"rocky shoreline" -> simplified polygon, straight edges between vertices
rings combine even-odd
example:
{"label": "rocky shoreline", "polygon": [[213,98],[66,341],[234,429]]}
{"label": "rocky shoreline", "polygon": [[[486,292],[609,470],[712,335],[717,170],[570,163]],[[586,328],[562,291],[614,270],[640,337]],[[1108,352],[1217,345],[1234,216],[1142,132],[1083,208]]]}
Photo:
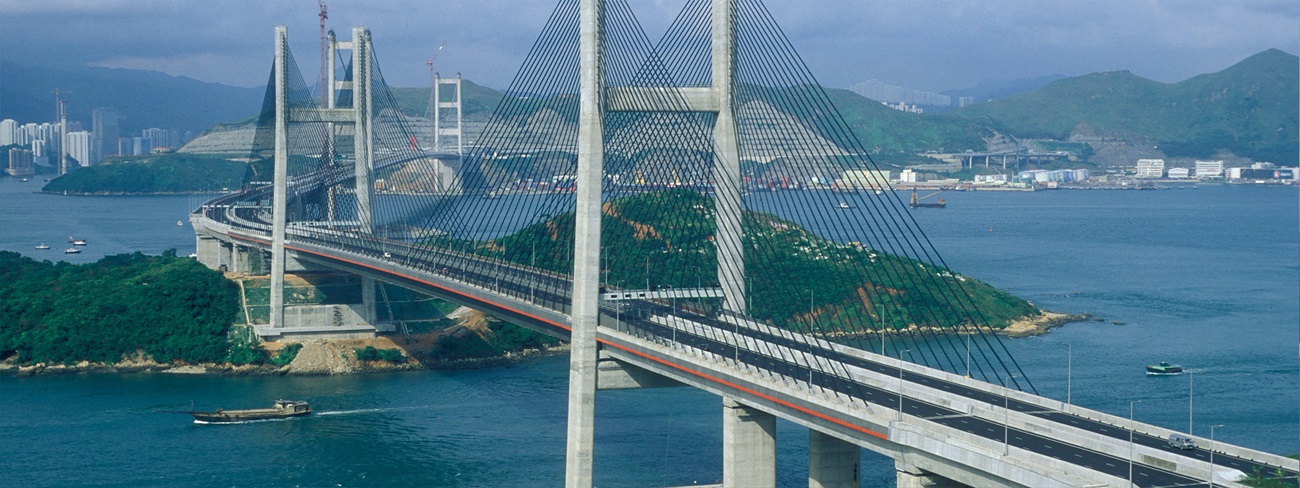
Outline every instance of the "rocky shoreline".
{"label": "rocky shoreline", "polygon": [[[405,361],[398,363],[383,361],[359,361],[351,352],[356,345],[349,341],[331,341],[317,340],[306,342],[291,363],[283,366],[268,364],[237,365],[226,363],[160,363],[145,357],[138,357],[114,363],[100,363],[85,361],[73,364],[44,364],[19,365],[11,359],[0,363],[0,374],[13,374],[19,376],[101,373],[115,374],[128,373],[191,374],[230,376],[257,376],[288,375],[307,376],[409,371],[470,369],[506,366],[532,359],[568,353],[568,344],[562,344],[555,347],[508,352],[497,356],[441,360],[415,357],[407,352]],[[994,333],[1013,338],[1041,335],[1052,329],[1069,323],[1086,321],[1092,318],[1087,314],[1069,314],[1044,311],[1041,315],[1012,322],[1005,328],[980,327],[979,332]],[[851,339],[875,336],[880,332],[860,333],[828,333],[821,336],[830,339]],[[889,334],[913,334],[922,331],[920,327],[889,331]],[[946,330],[933,330],[942,333],[953,333]]]}
{"label": "rocky shoreline", "polygon": [[10,374],[18,376],[31,376],[73,374],[120,374],[141,373],[234,376],[309,376],[430,370],[457,370],[507,366],[528,360],[567,353],[567,346],[511,352],[491,357],[423,361],[409,357],[402,363],[392,363],[385,361],[359,361],[345,353],[339,345],[323,341],[313,341],[306,344],[292,363],[282,366],[267,364],[236,365],[227,363],[159,363],[146,358],[137,358],[114,363],[104,363],[85,361],[72,364],[44,364],[19,365],[11,360],[0,362],[0,374]]}
{"label": "rocky shoreline", "polygon": [[[924,332],[928,333],[947,334],[959,336],[976,333],[989,333],[1001,335],[1012,338],[1018,338],[1042,335],[1054,328],[1070,323],[1088,321],[1092,316],[1088,314],[1071,314],[1043,311],[1040,315],[1033,317],[1027,317],[1014,321],[1005,327],[999,328],[983,326],[956,331],[949,328],[912,326],[900,329],[891,329],[883,332],[888,335],[913,335]],[[882,331],[876,330],[870,331],[854,331],[830,332],[818,334],[821,338],[832,339],[863,339],[871,337],[879,337]]]}

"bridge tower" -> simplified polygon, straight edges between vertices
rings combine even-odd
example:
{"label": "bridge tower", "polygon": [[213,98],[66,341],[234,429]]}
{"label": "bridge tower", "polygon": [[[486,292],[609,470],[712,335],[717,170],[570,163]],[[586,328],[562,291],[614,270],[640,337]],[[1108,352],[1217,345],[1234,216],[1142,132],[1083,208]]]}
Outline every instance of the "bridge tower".
{"label": "bridge tower", "polygon": [[[711,51],[711,85],[707,87],[674,88],[606,87],[602,69],[604,0],[582,0],[580,7],[580,72],[576,240],[573,295],[566,487],[586,487],[592,484],[593,433],[597,354],[596,333],[599,295],[601,199],[604,161],[604,114],[612,112],[691,112],[716,114],[713,132],[717,273],[726,310],[742,315],[747,311],[742,233],[742,209],[738,138],[733,104],[736,43],[736,0],[712,0]],[[775,416],[724,397],[724,486],[775,487]]]}
{"label": "bridge tower", "polygon": [[[374,197],[373,164],[373,105],[371,71],[371,42],[369,29],[353,27],[351,42],[336,41],[332,30],[327,37],[328,58],[332,60],[337,49],[352,50],[353,81],[335,81],[333,63],[329,62],[323,96],[328,98],[323,107],[289,107],[289,85],[287,27],[276,26],[274,71],[275,97],[275,139],[272,214],[270,324],[273,329],[286,327],[284,300],[284,276],[286,267],[285,242],[287,231],[289,141],[288,125],[293,122],[325,123],[326,147],[332,148],[337,129],[343,126],[351,126],[354,141],[353,150],[357,228],[360,233],[370,235],[374,233],[373,201]],[[361,280],[363,307],[362,319],[372,325],[377,319],[375,304],[375,280],[364,276]],[[341,89],[352,89],[352,107],[339,109],[335,104],[336,92]],[[328,198],[328,216],[334,217],[335,195],[332,190]]]}

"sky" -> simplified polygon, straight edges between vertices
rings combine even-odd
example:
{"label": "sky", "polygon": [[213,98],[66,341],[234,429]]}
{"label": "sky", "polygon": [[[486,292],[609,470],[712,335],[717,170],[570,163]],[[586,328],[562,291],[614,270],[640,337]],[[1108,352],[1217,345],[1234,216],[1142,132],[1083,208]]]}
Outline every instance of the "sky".
{"label": "sky", "polygon": [[[1126,70],[1157,81],[1173,83],[1201,73],[1218,71],[1264,49],[1277,48],[1292,53],[1300,52],[1300,0],[766,0],[767,7],[819,81],[827,87],[846,87],[870,79],[933,92],[971,87],[983,80],[1005,80],[1053,75],[1075,76],[1099,71]],[[304,72],[314,72],[319,54],[319,24],[316,0],[0,0],[0,60],[29,64],[76,64],[149,70],[237,86],[264,85],[269,72],[275,25],[287,25],[292,49]],[[426,60],[442,45],[435,67],[445,76],[461,72],[465,78],[499,89],[508,85],[557,0],[327,0],[330,26],[346,40],[353,26],[369,26],[380,65],[390,86],[427,86],[429,74]],[[658,38],[687,0],[628,0],[651,40]]]}

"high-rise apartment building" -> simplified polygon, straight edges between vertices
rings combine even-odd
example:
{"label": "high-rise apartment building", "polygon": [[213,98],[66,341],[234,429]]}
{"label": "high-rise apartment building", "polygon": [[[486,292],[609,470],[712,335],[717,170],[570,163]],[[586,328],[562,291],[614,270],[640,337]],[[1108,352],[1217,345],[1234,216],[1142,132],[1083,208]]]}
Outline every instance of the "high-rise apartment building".
{"label": "high-rise apartment building", "polygon": [[108,107],[94,109],[93,114],[94,156],[96,162],[104,158],[121,154],[117,151],[118,145],[118,138],[120,137],[119,118],[115,109]]}
{"label": "high-rise apartment building", "polygon": [[142,137],[151,140],[152,142],[151,148],[160,147],[172,147],[171,136],[170,131],[166,129],[154,128],[150,128],[142,131]]}
{"label": "high-rise apartment building", "polygon": [[17,136],[18,136],[18,125],[14,119],[5,119],[0,121],[0,146],[19,144]]}
{"label": "high-rise apartment building", "polygon": [[92,149],[92,134],[87,131],[77,131],[67,133],[67,152],[69,157],[74,159],[83,167],[92,165],[91,153]]}
{"label": "high-rise apartment building", "polygon": [[8,166],[5,172],[12,176],[27,176],[34,175],[33,156],[31,151],[23,148],[10,148],[8,151]]}

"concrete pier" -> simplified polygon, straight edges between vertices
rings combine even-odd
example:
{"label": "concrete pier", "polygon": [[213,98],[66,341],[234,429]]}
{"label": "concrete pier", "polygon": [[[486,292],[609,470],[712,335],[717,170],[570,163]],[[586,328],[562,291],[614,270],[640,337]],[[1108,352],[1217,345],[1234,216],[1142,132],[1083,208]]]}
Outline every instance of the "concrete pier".
{"label": "concrete pier", "polygon": [[809,430],[809,488],[858,488],[860,448],[854,444],[816,430]]}
{"label": "concrete pier", "polygon": [[897,483],[897,488],[961,488],[967,486],[957,482],[925,471],[901,461],[896,461]]}
{"label": "concrete pier", "polygon": [[775,488],[776,484],[776,419],[773,415],[739,403],[729,398],[723,399],[723,486],[729,488]]}

